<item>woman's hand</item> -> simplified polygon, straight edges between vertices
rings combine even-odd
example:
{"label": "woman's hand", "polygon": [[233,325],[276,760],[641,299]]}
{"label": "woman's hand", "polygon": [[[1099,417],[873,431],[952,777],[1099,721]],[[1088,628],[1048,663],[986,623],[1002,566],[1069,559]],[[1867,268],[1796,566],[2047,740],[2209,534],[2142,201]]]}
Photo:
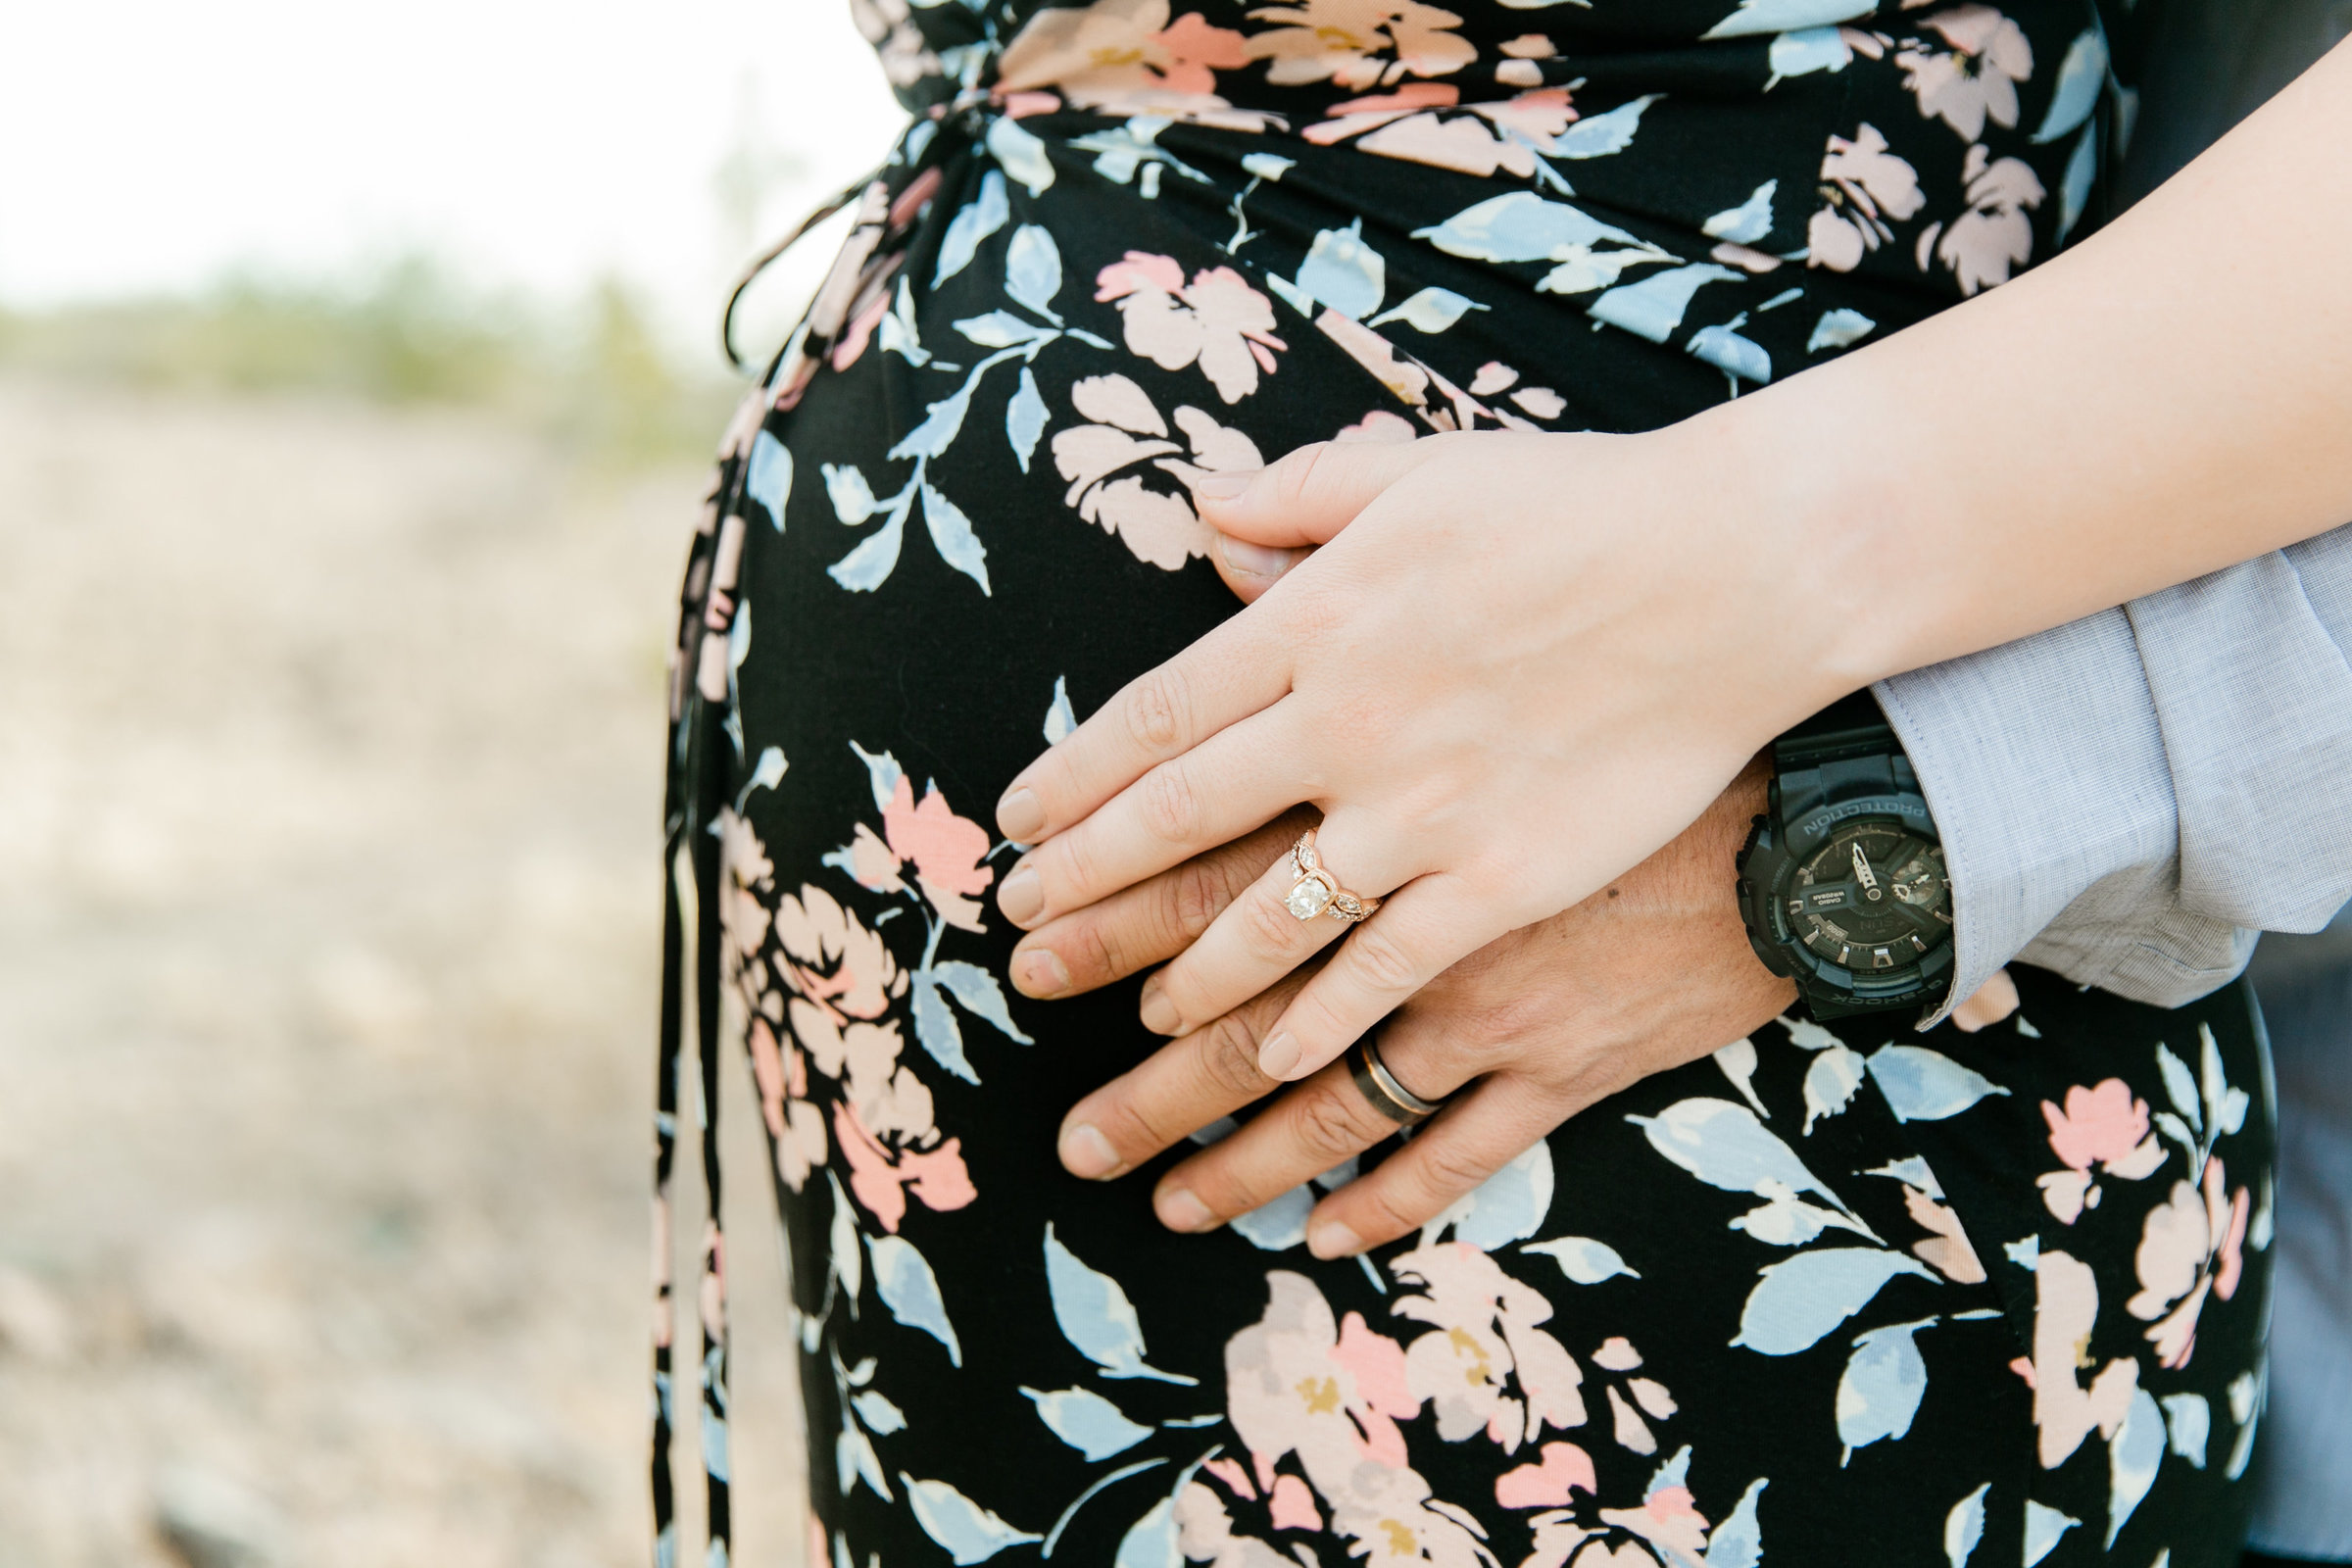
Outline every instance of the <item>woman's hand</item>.
{"label": "woman's hand", "polygon": [[[1006,836],[1036,845],[1004,880],[1001,907],[1031,930],[1248,833],[1302,802],[1321,809],[1321,861],[1349,892],[1391,898],[1292,994],[1265,1033],[1259,1067],[1273,1079],[1305,1078],[1454,963],[1500,936],[1580,904],[1690,826],[1770,737],[1855,684],[1858,576],[1799,543],[1728,476],[1757,472],[1698,420],[1643,436],[1450,435],[1398,446],[1326,445],[1299,449],[1202,508],[1211,523],[1280,547],[1321,545],[1251,607],[1127,689],[1017,778],[999,807]],[[1183,1036],[1222,1018],[1344,935],[1337,918],[1296,919],[1282,902],[1295,877],[1279,855],[1144,991],[1143,1020],[1157,1032]]]}
{"label": "woman's hand", "polygon": [[[1711,1053],[1787,1008],[1794,988],[1763,967],[1748,947],[1733,898],[1734,858],[1764,795],[1764,768],[1751,764],[1686,833],[1598,894],[1554,917],[1502,937],[1436,978],[1381,1028],[1381,1058],[1409,1090],[1434,1100],[1477,1084],[1371,1172],[1324,1198],[1308,1224],[1309,1249],[1328,1258],[1379,1245],[1425,1224],[1573,1114],[1642,1078]],[[1289,1089],[1258,1069],[1258,1044],[1306,981],[1297,974],[1205,1026],[1190,1031],[1071,1108],[1059,1137],[1063,1163],[1082,1177],[1116,1177],[1200,1128],[1279,1091],[1262,1114],[1160,1177],[1154,1207],[1169,1227],[1196,1232],[1227,1221],[1344,1162],[1395,1132],[1337,1062]],[[1031,995],[1061,996],[1104,984],[1181,951],[1286,851],[1307,814],[1298,813],[1032,933],[1015,952],[1014,982]]]}

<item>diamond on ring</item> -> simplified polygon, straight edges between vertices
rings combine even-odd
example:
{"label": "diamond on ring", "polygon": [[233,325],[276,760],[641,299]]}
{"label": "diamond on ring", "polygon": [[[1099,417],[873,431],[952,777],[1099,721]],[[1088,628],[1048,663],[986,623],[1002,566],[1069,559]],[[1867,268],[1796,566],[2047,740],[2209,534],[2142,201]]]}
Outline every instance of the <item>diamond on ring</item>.
{"label": "diamond on ring", "polygon": [[1290,858],[1298,879],[1283,900],[1286,908],[1300,922],[1310,921],[1327,912],[1347,923],[1362,920],[1378,906],[1379,901],[1363,899],[1341,888],[1330,872],[1323,868],[1313,843],[1314,830],[1306,830],[1294,846]]}

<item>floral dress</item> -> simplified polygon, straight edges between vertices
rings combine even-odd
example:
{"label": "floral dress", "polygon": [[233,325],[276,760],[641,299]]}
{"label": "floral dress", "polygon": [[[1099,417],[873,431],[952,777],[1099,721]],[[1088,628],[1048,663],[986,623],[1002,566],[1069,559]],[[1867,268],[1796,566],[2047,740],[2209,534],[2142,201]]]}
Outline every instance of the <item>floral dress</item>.
{"label": "floral dress", "polygon": [[[1345,1167],[1210,1235],[1173,1236],[1152,1218],[1150,1174],[1088,1184],[1058,1167],[1054,1133],[1069,1103],[1152,1051],[1132,983],[1052,1004],[1013,995],[988,804],[1079,715],[1231,613],[1190,487],[1313,440],[1398,441],[1436,430],[1653,428],[1885,335],[2009,277],[2095,222],[2132,106],[2129,16],[2073,0],[853,0],[914,122],[869,184],[830,279],[731,427],[686,573],[671,698],[670,911],[658,1148],[660,1257],[677,1135],[711,1105],[721,1048],[749,1056],[784,1221],[811,1457],[809,1568],[1059,1561],[1099,1568],[2055,1565],[2207,1568],[2234,1557],[2262,1395],[2273,1137],[2260,1025],[2241,988],[2167,1013],[2027,971],[2021,1011],[1984,1033],[1790,1017],[1582,1113],[1418,1235],[1340,1262],[1306,1254],[1303,1217]],[[657,1287],[661,1560],[676,1561],[668,1435],[698,1423],[716,1533],[727,1525],[724,1246],[706,1233],[696,1339],[673,1346],[667,1274]]]}

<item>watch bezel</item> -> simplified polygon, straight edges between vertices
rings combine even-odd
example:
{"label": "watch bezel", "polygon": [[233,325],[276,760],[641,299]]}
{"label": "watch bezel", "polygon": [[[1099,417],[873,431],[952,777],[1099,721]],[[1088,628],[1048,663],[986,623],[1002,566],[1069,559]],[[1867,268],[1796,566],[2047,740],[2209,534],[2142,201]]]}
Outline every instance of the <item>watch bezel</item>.
{"label": "watch bezel", "polygon": [[1819,805],[1775,831],[1780,803],[1777,779],[1770,792],[1772,813],[1758,818],[1740,859],[1739,899],[1751,945],[1768,969],[1796,981],[1801,995],[1814,1011],[1834,1014],[1889,1009],[1930,1001],[1947,989],[1956,952],[1952,934],[1910,962],[1890,969],[1857,970],[1823,957],[1808,948],[1788,921],[1787,904],[1796,871],[1842,826],[1860,818],[1882,819],[1939,846],[1941,841],[1923,796],[1905,792],[1877,792]]}

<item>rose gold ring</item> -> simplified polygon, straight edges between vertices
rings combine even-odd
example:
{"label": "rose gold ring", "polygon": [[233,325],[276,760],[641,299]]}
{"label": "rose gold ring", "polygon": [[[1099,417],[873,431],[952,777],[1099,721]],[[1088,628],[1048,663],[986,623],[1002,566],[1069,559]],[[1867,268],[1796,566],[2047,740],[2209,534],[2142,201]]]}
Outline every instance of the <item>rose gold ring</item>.
{"label": "rose gold ring", "polygon": [[1344,890],[1328,870],[1322,867],[1314,845],[1315,829],[1303,831],[1289,855],[1298,879],[1283,900],[1285,906],[1302,923],[1327,913],[1347,923],[1362,921],[1381,905],[1378,898],[1363,898]]}

